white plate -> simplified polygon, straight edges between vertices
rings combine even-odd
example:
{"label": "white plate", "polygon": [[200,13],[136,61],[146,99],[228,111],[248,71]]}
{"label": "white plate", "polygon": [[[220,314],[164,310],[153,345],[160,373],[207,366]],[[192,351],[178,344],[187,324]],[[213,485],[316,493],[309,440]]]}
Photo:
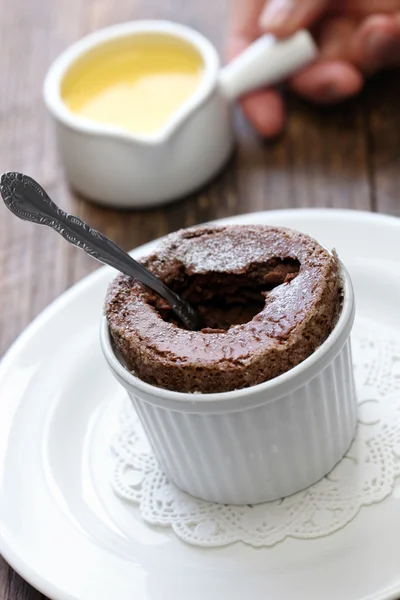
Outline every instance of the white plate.
{"label": "white plate", "polygon": [[[78,284],[47,309],[22,335],[3,360],[0,371],[0,551],[12,566],[35,587],[55,600],[205,600],[279,599],[372,600],[400,597],[400,487],[383,503],[366,508],[344,529],[328,537],[316,540],[287,540],[271,549],[254,549],[240,544],[218,549],[201,549],[184,545],[168,530],[150,528],[142,523],[135,509],[115,498],[109,486],[110,455],[107,443],[116,426],[116,401],[123,393],[109,373],[99,348],[98,329],[104,294],[112,273],[111,269],[102,269]],[[366,213],[322,210],[298,210],[251,214],[227,220],[242,223],[266,223],[290,226],[309,233],[328,246],[335,246],[350,270],[354,280],[359,314],[400,330],[400,263],[396,261],[400,245],[400,220]],[[134,253],[139,255],[151,246],[147,246]]]}

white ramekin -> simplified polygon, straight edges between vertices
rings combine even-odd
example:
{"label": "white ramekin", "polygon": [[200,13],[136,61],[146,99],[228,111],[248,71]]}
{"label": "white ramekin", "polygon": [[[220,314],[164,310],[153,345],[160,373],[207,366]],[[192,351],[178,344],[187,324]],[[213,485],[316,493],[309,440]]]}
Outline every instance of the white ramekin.
{"label": "white ramekin", "polygon": [[310,357],[288,372],[272,380],[249,388],[214,394],[192,394],[175,392],[153,386],[138,379],[123,366],[114,352],[106,319],[101,322],[101,343],[104,355],[115,377],[127,390],[152,445],[155,455],[170,481],[186,492],[205,500],[227,504],[254,504],[282,498],[306,488],[327,474],[346,453],[355,435],[357,422],[357,405],[351,357],[350,334],[354,320],[355,308],[352,284],[346,269],[342,266],[344,293],[343,307],[337,324],[330,336]]}

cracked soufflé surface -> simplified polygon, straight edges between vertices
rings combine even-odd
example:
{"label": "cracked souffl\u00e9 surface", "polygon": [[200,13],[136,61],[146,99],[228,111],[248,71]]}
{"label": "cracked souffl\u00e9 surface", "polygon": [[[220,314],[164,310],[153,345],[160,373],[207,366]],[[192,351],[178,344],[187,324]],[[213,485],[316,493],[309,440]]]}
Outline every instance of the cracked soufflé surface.
{"label": "cracked souffl\u00e9 surface", "polygon": [[141,262],[197,308],[204,318],[205,326],[201,331],[187,331],[178,321],[167,304],[149,289],[131,278],[121,275],[115,279],[108,290],[105,309],[114,345],[121,353],[129,370],[145,382],[175,391],[211,393],[228,391],[258,384],[284,373],[311,355],[329,336],[337,320],[342,304],[341,281],[337,258],[308,236],[292,230],[265,226],[232,226],[202,226],[180,231],[166,237],[152,255],[143,258]]}

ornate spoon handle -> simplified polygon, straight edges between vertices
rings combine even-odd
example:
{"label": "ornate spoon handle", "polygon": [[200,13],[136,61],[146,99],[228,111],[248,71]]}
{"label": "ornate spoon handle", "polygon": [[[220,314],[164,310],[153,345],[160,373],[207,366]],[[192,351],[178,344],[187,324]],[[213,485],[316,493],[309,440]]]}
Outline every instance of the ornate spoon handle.
{"label": "ornate spoon handle", "polygon": [[0,191],[7,208],[20,219],[51,227],[70,243],[84,250],[95,259],[116,269],[136,279],[153,290],[166,300],[176,314],[189,329],[200,329],[202,325],[200,316],[190,305],[164,284],[161,280],[126,253],[117,245],[98,231],[90,227],[78,217],[68,214],[59,208],[50,198],[42,187],[33,179],[21,173],[15,172],[3,173],[0,182]]}

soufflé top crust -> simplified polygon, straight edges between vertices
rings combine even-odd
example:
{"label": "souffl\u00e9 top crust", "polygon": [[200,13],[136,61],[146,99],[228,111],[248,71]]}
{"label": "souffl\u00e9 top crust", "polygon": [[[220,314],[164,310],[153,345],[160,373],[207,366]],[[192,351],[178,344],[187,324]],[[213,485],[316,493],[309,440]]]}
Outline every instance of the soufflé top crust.
{"label": "souffl\u00e9 top crust", "polygon": [[190,331],[183,328],[165,301],[139,282],[124,275],[117,276],[108,290],[105,310],[114,346],[121,353],[127,367],[135,375],[147,383],[174,391],[210,393],[230,391],[255,385],[283,374],[307,358],[326,340],[336,323],[342,304],[342,285],[337,258],[307,235],[292,230],[267,226],[203,226],[180,231],[165,237],[155,252],[140,261],[150,270],[193,305],[202,314],[206,327],[200,331]]}

